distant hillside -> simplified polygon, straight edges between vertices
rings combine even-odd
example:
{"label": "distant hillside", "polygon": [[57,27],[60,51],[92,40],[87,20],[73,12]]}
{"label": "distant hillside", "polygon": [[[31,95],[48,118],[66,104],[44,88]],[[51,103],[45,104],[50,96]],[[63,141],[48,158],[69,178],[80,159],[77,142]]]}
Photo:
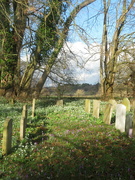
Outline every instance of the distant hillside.
{"label": "distant hillside", "polygon": [[96,95],[99,89],[100,85],[98,82],[97,84],[93,85],[86,83],[82,83],[84,84],[68,84],[60,85],[57,87],[47,87],[43,88],[42,93],[42,95],[51,96],[73,96],[78,93],[82,93],[77,95]]}

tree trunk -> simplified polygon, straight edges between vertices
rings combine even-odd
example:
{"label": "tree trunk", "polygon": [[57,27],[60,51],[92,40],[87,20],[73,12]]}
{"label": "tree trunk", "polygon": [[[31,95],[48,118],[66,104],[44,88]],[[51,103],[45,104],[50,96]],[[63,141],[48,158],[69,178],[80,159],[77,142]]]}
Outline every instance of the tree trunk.
{"label": "tree trunk", "polygon": [[36,68],[35,69],[35,65],[36,64],[32,63],[28,65],[21,79],[20,85],[20,89],[19,87],[20,91],[26,90],[25,91],[30,89],[31,88],[31,84],[32,78]]}
{"label": "tree trunk", "polygon": [[71,23],[76,16],[79,11],[83,8],[95,1],[96,0],[86,0],[80,4],[76,7],[74,9],[71,13],[70,16],[69,16],[64,24],[64,27],[61,34],[59,39],[55,46],[54,50],[49,60],[49,61],[46,66],[42,75],[42,76],[38,82],[35,88],[35,90],[33,94],[34,94],[34,96],[38,97],[48,76],[51,71],[51,69],[53,66],[61,49],[63,46],[65,40],[68,34],[69,28],[71,24]]}
{"label": "tree trunk", "polygon": [[25,96],[27,96],[30,92],[31,88],[31,84],[35,70],[37,69],[37,60],[39,59],[40,49],[38,45],[37,48],[35,52],[33,52],[35,53],[31,55],[30,60],[30,64],[29,62],[25,70],[20,82],[19,87],[18,95],[22,93],[24,90],[25,92]]}
{"label": "tree trunk", "polygon": [[130,65],[130,68],[132,72],[131,73],[130,78],[132,89],[132,95],[134,99],[135,97],[135,69],[134,65]]}
{"label": "tree trunk", "polygon": [[127,9],[126,6],[126,0],[124,0],[123,3],[123,11],[120,17],[116,22],[116,29],[113,36],[112,43],[111,43],[109,51],[108,50],[107,54],[105,50],[105,56],[107,60],[105,62],[104,69],[105,77],[103,87],[104,85],[104,97],[113,97],[113,93],[114,85],[115,76],[117,64],[117,58],[119,54],[119,39],[121,31],[124,26],[127,15],[127,14],[131,8],[132,8],[134,3],[135,3],[134,0],[132,0]]}
{"label": "tree trunk", "polygon": [[106,71],[107,66],[106,66],[108,58],[107,56],[108,54],[108,38],[107,34],[108,36],[107,20],[108,12],[110,4],[110,0],[107,3],[106,0],[103,0],[104,8],[104,14],[103,27],[102,42],[100,52],[100,75],[101,89],[101,93],[104,99],[106,92],[106,87],[105,82],[106,72],[107,70]]}
{"label": "tree trunk", "polygon": [[[20,75],[20,51],[22,47],[22,44],[24,33],[26,26],[26,15],[27,11],[26,11],[28,0],[20,0],[16,1],[14,0],[11,2],[9,0],[5,1],[1,1],[0,4],[0,13],[1,21],[0,26],[2,35],[0,39],[0,46],[2,47],[1,54],[2,69],[1,76],[1,87],[5,88],[6,89],[11,88],[13,92],[13,94],[16,94],[17,88],[18,90]],[[15,22],[10,22],[10,16],[11,18],[10,9],[10,2],[12,5],[13,9],[13,21]]]}

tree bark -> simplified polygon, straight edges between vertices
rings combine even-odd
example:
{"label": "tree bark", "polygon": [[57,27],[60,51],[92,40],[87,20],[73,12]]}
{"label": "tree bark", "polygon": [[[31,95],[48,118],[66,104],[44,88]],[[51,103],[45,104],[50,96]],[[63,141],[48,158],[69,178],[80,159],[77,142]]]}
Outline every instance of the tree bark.
{"label": "tree bark", "polygon": [[103,0],[104,8],[104,13],[103,28],[102,40],[100,55],[100,73],[101,89],[101,93],[103,97],[104,98],[106,90],[105,77],[107,76],[106,73],[107,69],[106,71],[107,66],[105,65],[107,65],[108,55],[108,38],[107,34],[108,36],[107,20],[108,12],[110,4],[110,0],[107,3],[106,0]]}
{"label": "tree bark", "polygon": [[51,71],[51,69],[53,66],[61,49],[63,46],[65,40],[68,34],[69,28],[71,24],[71,23],[76,16],[79,11],[83,8],[95,1],[97,0],[86,0],[80,4],[76,7],[74,9],[71,13],[70,16],[69,16],[64,24],[64,26],[63,30],[61,34],[61,36],[56,44],[56,45],[52,54],[45,68],[41,78],[40,79],[37,84],[34,91],[34,96],[38,97],[39,96],[41,91],[48,76]]}
{"label": "tree bark", "polygon": [[33,62],[31,63],[27,66],[25,71],[21,79],[21,81],[19,87],[19,92],[23,91],[24,90],[25,91],[30,90],[31,86],[31,84],[32,78],[36,68],[36,62]]}
{"label": "tree bark", "polygon": [[105,63],[106,68],[104,68],[105,72],[105,77],[103,87],[104,85],[104,96],[107,97],[113,97],[113,93],[114,85],[115,76],[117,64],[117,60],[119,53],[119,40],[120,34],[125,24],[125,19],[126,21],[127,14],[133,6],[134,2],[135,4],[134,0],[132,0],[127,9],[126,6],[126,0],[124,0],[123,3],[123,11],[120,17],[119,18],[116,22],[116,26],[111,45],[110,44],[110,48],[107,54],[107,61]]}
{"label": "tree bark", "polygon": [[[1,39],[0,37],[0,43],[2,47],[1,57],[3,65],[2,72],[1,83],[2,81],[1,86],[6,89],[7,88],[12,88],[12,91],[16,91],[19,85],[19,83],[18,79],[20,79],[20,51],[22,47],[22,44],[24,33],[26,26],[26,22],[27,6],[28,0],[17,0],[19,1],[13,0],[11,3],[9,0],[5,1],[6,0],[0,2],[0,16],[2,17],[0,25],[1,27],[1,32],[3,35]],[[13,23],[11,19],[10,9],[10,2],[12,5],[13,9]]]}

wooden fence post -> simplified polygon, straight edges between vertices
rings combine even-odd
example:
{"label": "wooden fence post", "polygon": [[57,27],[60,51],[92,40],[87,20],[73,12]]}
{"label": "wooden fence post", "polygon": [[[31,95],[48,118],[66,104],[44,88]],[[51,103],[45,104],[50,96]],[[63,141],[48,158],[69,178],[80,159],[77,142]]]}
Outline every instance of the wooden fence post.
{"label": "wooden fence post", "polygon": [[2,155],[6,155],[10,153],[12,144],[12,122],[13,120],[8,118],[8,119],[5,120],[4,125],[3,135],[2,150]]}

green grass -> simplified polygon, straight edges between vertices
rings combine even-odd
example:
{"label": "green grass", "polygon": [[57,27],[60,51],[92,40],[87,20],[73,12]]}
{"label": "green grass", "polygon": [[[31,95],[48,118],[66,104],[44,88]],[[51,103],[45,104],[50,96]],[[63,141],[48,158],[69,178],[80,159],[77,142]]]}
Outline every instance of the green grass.
{"label": "green grass", "polygon": [[[30,117],[31,113],[31,108],[29,104],[28,109],[29,110],[28,117],[28,124],[26,132],[26,137],[23,141],[19,142],[19,120],[21,117],[21,109],[22,105],[18,103],[14,105],[1,105],[1,124],[2,125],[5,118],[8,114],[14,119],[13,141],[13,149],[11,154],[0,159],[0,179],[4,180],[27,179],[49,179],[56,180],[54,179],[63,180],[63,179],[70,180],[81,180],[85,179],[102,180],[127,180],[135,178],[135,140],[127,137],[125,133],[121,133],[113,127],[115,125],[105,125],[102,121],[102,115],[99,120],[92,117],[92,116],[84,112],[84,99],[72,102],[68,102],[64,107],[48,106],[42,101],[37,101],[36,115],[33,119]],[[1,126],[0,133],[3,131],[3,127]]]}

